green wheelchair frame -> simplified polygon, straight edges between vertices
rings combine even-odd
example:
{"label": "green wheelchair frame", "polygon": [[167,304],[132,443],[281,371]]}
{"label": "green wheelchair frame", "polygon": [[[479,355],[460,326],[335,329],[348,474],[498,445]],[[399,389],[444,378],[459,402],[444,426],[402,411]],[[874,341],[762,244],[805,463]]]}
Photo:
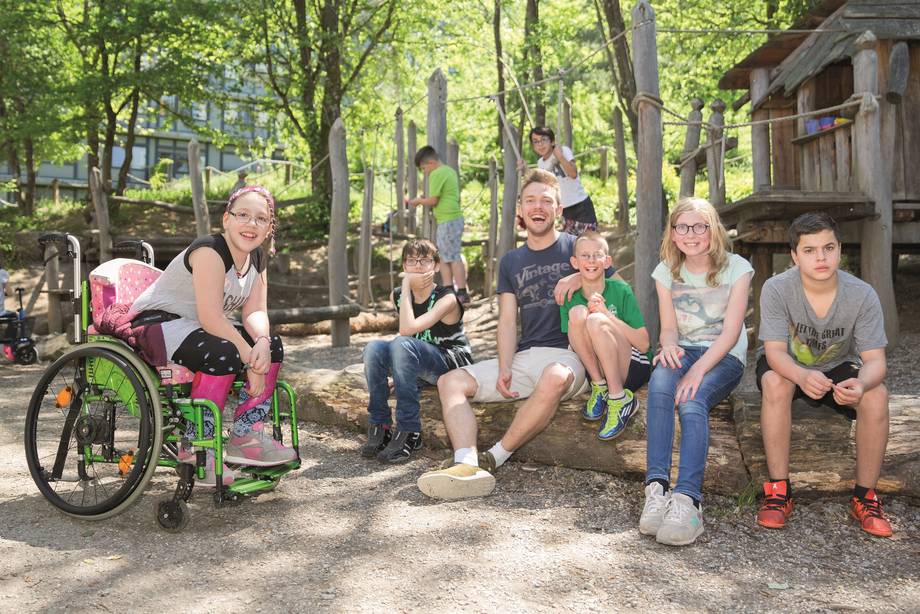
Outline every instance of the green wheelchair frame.
{"label": "green wheelchair frame", "polygon": [[[142,361],[127,344],[113,336],[87,333],[91,306],[87,281],[76,281],[69,298],[81,307],[74,320],[74,347],[51,364],[43,374],[31,398],[25,423],[25,449],[28,468],[41,493],[65,514],[89,520],[100,520],[122,513],[137,500],[159,466],[176,469],[180,478],[173,495],[157,502],[156,518],[161,529],[179,532],[188,522],[187,502],[191,497],[196,479],[204,479],[207,449],[213,450],[216,459],[222,459],[225,437],[221,412],[212,400],[190,398],[191,383],[163,385],[160,371]],[[274,489],[281,477],[301,465],[299,454],[289,463],[268,467],[238,466],[238,476],[228,487],[222,484],[223,463],[215,460],[216,488],[213,497],[217,506]],[[290,443],[296,451],[299,445],[295,390],[280,379],[272,393],[270,419],[273,437],[281,442],[284,422],[290,425]],[[73,236],[54,233],[41,236],[40,244],[58,243],[64,245],[74,261],[74,280],[80,280],[80,244]],[[215,437],[204,437],[204,411],[208,408],[214,415]],[[195,465],[178,461],[179,446],[195,448]],[[140,246],[152,262],[152,250],[144,242],[128,242],[127,246]],[[186,424],[193,423],[198,437],[186,439]],[[244,382],[238,380],[232,388],[238,393]]]}

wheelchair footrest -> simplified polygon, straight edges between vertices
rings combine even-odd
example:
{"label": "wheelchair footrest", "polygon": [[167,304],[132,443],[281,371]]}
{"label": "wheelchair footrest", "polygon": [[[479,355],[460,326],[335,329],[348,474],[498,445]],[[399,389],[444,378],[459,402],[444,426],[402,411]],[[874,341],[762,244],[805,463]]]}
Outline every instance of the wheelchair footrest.
{"label": "wheelchair footrest", "polygon": [[276,479],[287,473],[300,467],[301,463],[299,459],[285,464],[267,467],[247,466],[241,466],[239,471],[263,479]]}

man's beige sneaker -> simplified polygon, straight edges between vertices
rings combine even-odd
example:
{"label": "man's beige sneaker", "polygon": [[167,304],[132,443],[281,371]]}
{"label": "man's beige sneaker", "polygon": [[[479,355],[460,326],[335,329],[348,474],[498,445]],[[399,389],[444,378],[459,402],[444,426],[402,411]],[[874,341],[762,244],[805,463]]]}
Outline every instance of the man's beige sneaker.
{"label": "man's beige sneaker", "polygon": [[[480,468],[494,475],[496,468],[496,462],[493,454],[489,451],[478,452],[477,458],[478,464]],[[455,465],[454,457],[452,456],[443,461],[440,465],[439,469],[448,469]]]}
{"label": "man's beige sneaker", "polygon": [[431,498],[449,500],[486,496],[494,490],[495,479],[492,474],[478,467],[466,464],[458,463],[449,468],[425,472],[417,481],[417,485],[420,491]]}

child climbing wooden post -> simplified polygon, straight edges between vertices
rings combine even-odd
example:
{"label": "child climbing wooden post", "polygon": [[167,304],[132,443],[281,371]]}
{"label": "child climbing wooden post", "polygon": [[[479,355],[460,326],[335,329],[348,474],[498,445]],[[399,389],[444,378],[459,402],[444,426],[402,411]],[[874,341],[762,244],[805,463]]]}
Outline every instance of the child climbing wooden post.
{"label": "child climbing wooden post", "polygon": [[640,0],[632,11],[632,22],[637,25],[633,32],[634,71],[637,93],[634,103],[638,118],[638,162],[636,176],[637,228],[635,270],[635,294],[648,327],[650,339],[657,342],[659,332],[657,294],[651,275],[660,260],[658,252],[664,222],[662,212],[662,182],[663,140],[661,117],[655,15],[648,0]]}
{"label": "child climbing wooden post", "polygon": [[[347,267],[346,255],[347,247],[346,235],[348,218],[349,198],[348,164],[346,153],[346,131],[342,119],[338,118],[332,126],[329,136],[329,161],[331,166],[332,184],[332,202],[328,248],[329,304],[333,306],[346,304],[348,292]],[[332,347],[348,346],[350,342],[350,324],[348,319],[333,319],[331,325]]]}
{"label": "child climbing wooden post", "polygon": [[863,279],[872,285],[879,297],[883,309],[889,351],[897,345],[899,325],[892,280],[891,255],[893,213],[890,174],[882,154],[880,131],[880,111],[875,96],[878,92],[878,59],[876,50],[877,40],[872,31],[867,31],[857,39],[856,44],[858,50],[853,59],[854,75],[854,95],[864,95],[863,101],[855,118],[853,133],[855,171],[859,189],[874,201],[876,215],[864,221],[861,226],[860,265]]}

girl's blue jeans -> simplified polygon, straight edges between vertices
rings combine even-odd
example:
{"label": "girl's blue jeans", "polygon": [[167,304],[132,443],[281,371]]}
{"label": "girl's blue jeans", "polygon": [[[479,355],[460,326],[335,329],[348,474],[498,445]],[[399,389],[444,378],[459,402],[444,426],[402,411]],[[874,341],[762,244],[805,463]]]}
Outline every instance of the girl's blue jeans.
{"label": "girl's blue jeans", "polygon": [[[709,430],[708,419],[710,409],[727,397],[740,381],[745,366],[734,356],[727,354],[704,377],[693,399],[680,403],[677,409],[681,427],[681,437],[679,453],[678,479],[673,491],[700,500],[709,443]],[[660,479],[670,483],[670,473],[675,424],[674,418],[676,389],[681,377],[700,359],[707,347],[683,347],[685,353],[679,369],[672,369],[660,363],[654,370],[648,385],[647,418],[647,462],[646,483],[653,479]]]}
{"label": "girl's blue jeans", "polygon": [[392,375],[395,386],[397,427],[401,430],[411,432],[421,432],[419,393],[419,380],[435,385],[439,377],[450,369],[441,350],[431,344],[412,337],[399,336],[390,341],[374,340],[367,344],[363,354],[366,379],[370,396],[368,408],[370,424],[387,425],[392,424],[392,415],[388,404],[389,392],[387,377]]}

